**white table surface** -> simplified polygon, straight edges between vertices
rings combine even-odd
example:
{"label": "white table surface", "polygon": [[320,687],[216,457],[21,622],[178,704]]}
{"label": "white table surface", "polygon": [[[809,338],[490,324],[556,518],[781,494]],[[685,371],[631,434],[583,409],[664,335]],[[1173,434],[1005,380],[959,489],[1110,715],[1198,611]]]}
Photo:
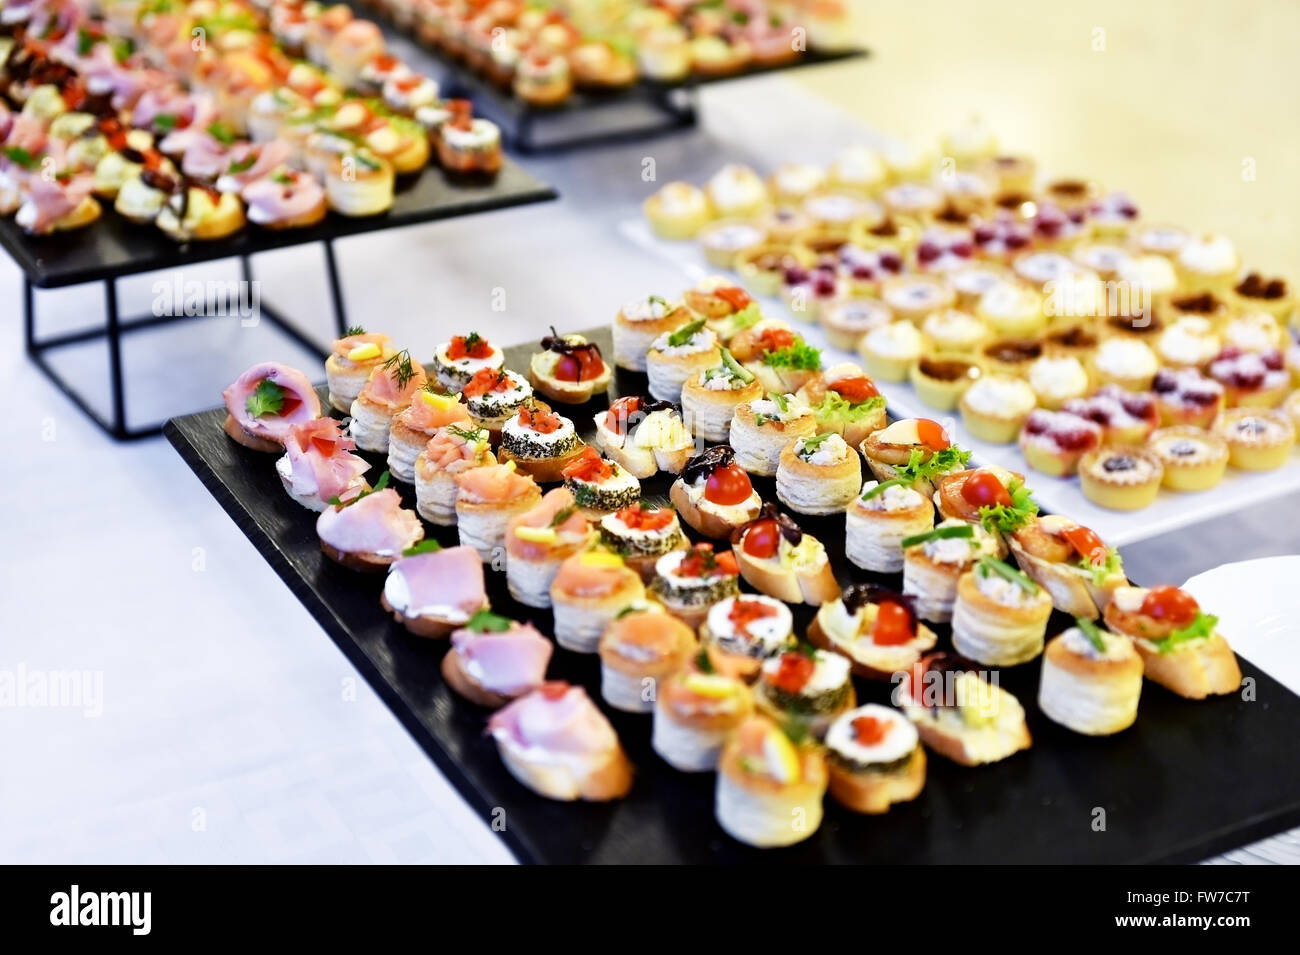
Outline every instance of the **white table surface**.
{"label": "white table surface", "polygon": [[[102,695],[88,707],[0,706],[0,746],[10,770],[0,776],[0,862],[510,862],[511,854],[461,799],[164,441],[118,446],[104,437],[25,360],[19,329],[20,274],[7,259],[0,261],[0,300],[13,304],[0,333],[0,379],[6,386],[12,466],[0,546],[0,680],[86,670],[88,688],[102,681]],[[352,322],[388,331],[423,356],[451,332],[471,326],[502,342],[535,338],[546,324],[573,330],[608,321],[622,301],[647,292],[672,294],[682,286],[681,271],[624,241],[617,229],[652,185],[641,180],[642,158],[655,157],[658,179],[699,179],[727,158],[824,158],[835,145],[877,138],[785,80],[763,79],[712,90],[705,95],[705,129],[690,134],[527,163],[565,193],[561,202],[344,240],[338,247]],[[220,389],[252,362],[273,357],[312,370],[316,363],[267,326],[243,328],[234,319],[205,319],[130,339],[126,350],[133,423],[217,404]],[[1223,561],[1295,551],[1295,496],[1283,504],[1291,518],[1281,526],[1276,505],[1126,548],[1129,570],[1138,580],[1182,580]],[[265,295],[323,339],[330,325],[318,248],[274,252],[255,260]],[[102,322],[99,287],[37,293],[42,333]],[[91,394],[105,394],[103,353],[88,345],[57,357],[60,367],[83,377]],[[125,314],[148,311],[156,275],[120,283]],[[234,278],[235,262],[186,269],[184,281]],[[1235,852],[1221,861],[1261,861],[1270,849]],[[799,142],[773,116],[799,116]],[[497,289],[505,290],[506,311],[490,308]]]}

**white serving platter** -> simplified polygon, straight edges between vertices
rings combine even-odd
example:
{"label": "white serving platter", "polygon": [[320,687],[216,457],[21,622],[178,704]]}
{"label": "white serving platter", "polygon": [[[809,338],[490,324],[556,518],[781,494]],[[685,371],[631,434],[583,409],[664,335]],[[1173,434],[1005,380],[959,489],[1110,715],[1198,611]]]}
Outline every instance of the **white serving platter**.
{"label": "white serving platter", "polygon": [[[1291,462],[1279,471],[1254,473],[1230,470],[1222,483],[1212,490],[1194,493],[1178,493],[1162,489],[1153,505],[1136,512],[1113,511],[1094,504],[1083,495],[1077,478],[1056,478],[1029,469],[1016,444],[996,445],[975,439],[962,427],[959,416],[939,414],[922,403],[909,383],[876,382],[892,413],[901,417],[929,417],[944,423],[956,444],[973,452],[976,461],[1026,473],[1026,481],[1044,510],[1064,514],[1095,531],[1110,544],[1117,547],[1182,529],[1273,499],[1300,492],[1300,452],[1294,454]],[[629,241],[680,268],[688,286],[719,270],[709,266],[695,241],[672,242],[658,239],[643,219],[628,219],[619,224],[619,230]],[[857,360],[857,356],[829,346],[819,326],[802,320],[777,298],[759,298],[765,314],[790,317],[809,343],[822,347],[832,360]]]}

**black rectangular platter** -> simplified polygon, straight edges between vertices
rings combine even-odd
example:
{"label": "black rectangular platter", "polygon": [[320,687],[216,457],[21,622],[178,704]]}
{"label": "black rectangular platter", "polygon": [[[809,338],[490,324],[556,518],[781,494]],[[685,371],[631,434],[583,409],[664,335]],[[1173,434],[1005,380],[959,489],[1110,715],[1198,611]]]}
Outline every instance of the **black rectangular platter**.
{"label": "black rectangular platter", "polygon": [[109,204],[98,221],[80,230],[47,236],[30,237],[11,219],[0,219],[0,242],[31,281],[37,287],[54,288],[237,256],[466,215],[554,199],[557,191],[508,160],[494,180],[456,179],[434,165],[398,181],[393,208],[377,216],[352,218],[330,211],[320,224],[304,229],[266,230],[250,224],[229,239],[179,245],[153,225],[137,225],[116,214]]}
{"label": "black rectangular platter", "polygon": [[[223,408],[169,421],[165,433],[188,465],[485,822],[504,809],[506,842],[522,862],[673,863],[1123,863],[1192,862],[1300,824],[1300,698],[1243,659],[1243,674],[1255,683],[1253,701],[1230,695],[1196,703],[1146,683],[1136,726],[1114,737],[1094,739],[1072,733],[1049,721],[1036,707],[1039,661],[1000,671],[1001,684],[1025,705],[1033,748],[994,765],[966,769],[931,753],[927,786],[919,798],[875,818],[848,813],[828,798],[825,822],[809,840],[788,849],[756,850],[730,839],[713,820],[713,774],[683,774],[669,768],[649,748],[651,717],[621,713],[604,705],[599,694],[599,659],[556,649],[549,676],[582,684],[609,716],[638,771],[629,797],[611,804],[557,803],[536,796],[508,775],[484,729],[488,713],[451,693],[437,671],[447,642],[416,639],[391,620],[378,604],[383,578],[346,571],[322,556],[314,529],[315,516],[284,494],[272,457],[238,446],[222,433]],[[898,588],[901,580],[853,569],[843,558],[843,517],[799,520],[826,544],[840,580],[872,580]],[[487,574],[492,608],[550,631],[550,613],[517,606],[506,592],[503,573]],[[560,409],[583,430],[607,401],[602,398],[586,406]],[[644,376],[618,373],[609,397],[644,391]],[[891,685],[858,682],[859,701],[887,703]],[[524,368],[535,345],[507,349],[509,367]],[[648,500],[663,499],[669,482],[660,477],[643,483]],[[456,543],[455,528],[426,527],[445,545]],[[585,333],[610,354],[609,330]],[[807,626],[813,608],[796,608],[796,631]],[[754,480],[765,500],[775,500],[770,480]],[[950,646],[947,628],[937,628],[941,649]],[[413,509],[413,488],[395,483]],[[1057,614],[1048,635],[1069,624]],[[371,457],[374,479],[385,465]],[[1104,832],[1093,827],[1104,809]]]}

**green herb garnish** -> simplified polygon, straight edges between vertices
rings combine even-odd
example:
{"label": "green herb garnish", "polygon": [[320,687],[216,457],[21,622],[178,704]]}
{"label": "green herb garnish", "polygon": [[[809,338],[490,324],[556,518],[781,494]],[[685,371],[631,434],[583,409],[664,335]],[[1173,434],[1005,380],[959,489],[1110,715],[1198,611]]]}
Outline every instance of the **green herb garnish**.
{"label": "green herb garnish", "polygon": [[276,171],[270,178],[275,182],[282,185],[291,185],[295,182],[293,175],[286,171]]}
{"label": "green herb garnish", "polygon": [[239,174],[247,171],[252,168],[259,156],[256,153],[251,152],[243,158],[231,162],[227,168],[227,173],[233,175]]}
{"label": "green herb garnish", "polygon": [[473,351],[478,345],[484,341],[482,337],[477,332],[473,331],[464,337],[464,345],[467,352]]}
{"label": "green herb garnish", "polygon": [[228,147],[234,143],[238,137],[235,131],[227,124],[219,119],[211,123],[207,126],[206,131],[211,137],[223,145]]}
{"label": "green herb garnish", "polygon": [[177,115],[171,114],[158,114],[153,119],[152,125],[157,129],[166,131],[170,131],[176,128],[178,121]]}
{"label": "green herb garnish", "polygon": [[548,525],[549,528],[555,528],[561,525],[576,513],[577,510],[575,506],[569,506],[561,509],[554,515]]}
{"label": "green herb garnish", "polygon": [[353,326],[349,326],[345,331],[344,337],[349,337],[366,333],[366,329],[358,324]]}
{"label": "green herb garnish", "polygon": [[730,372],[732,376],[746,383],[754,381],[754,376],[738,362],[734,358],[730,351],[725,347],[720,348],[723,366]]}
{"label": "green herb garnish", "polygon": [[79,56],[85,56],[89,54],[96,42],[96,38],[83,28],[79,28],[77,32],[77,51]]}
{"label": "green herb garnish", "polygon": [[821,369],[821,351],[801,340],[792,345],[765,353],[762,360],[765,365],[776,368],[787,368],[797,370],[815,371]]}
{"label": "green herb garnish", "polygon": [[479,443],[487,440],[487,435],[484,429],[468,429],[462,428],[456,425],[447,425],[448,432],[457,436],[468,442],[475,443]]}
{"label": "green herb garnish", "polygon": [[486,609],[480,609],[467,621],[466,628],[475,633],[492,632],[503,632],[508,631],[512,623],[509,618],[495,614]]}
{"label": "green herb garnish", "polygon": [[694,661],[697,668],[704,674],[713,674],[715,671],[707,652],[707,650],[702,648],[697,653]]}
{"label": "green herb garnish", "polygon": [[1196,618],[1186,627],[1173,631],[1163,639],[1150,641],[1162,655],[1177,649],[1183,644],[1208,637],[1213,634],[1219,618],[1213,615],[1208,615],[1198,611]]}
{"label": "green herb garnish", "polygon": [[926,449],[918,447],[913,448],[910,454],[908,463],[895,469],[896,477],[912,484],[925,480],[931,480],[937,476],[964,469],[971,456],[971,452],[963,450],[955,446],[949,447],[932,453],[928,459],[925,458]]}
{"label": "green herb garnish", "polygon": [[1092,619],[1076,617],[1076,625],[1085,635],[1096,650],[1101,654],[1105,654],[1107,649],[1103,632]]}
{"label": "green herb garnish", "polygon": [[111,46],[115,61],[120,64],[124,63],[135,51],[135,46],[134,42],[131,38],[123,37],[112,37],[109,41]]}
{"label": "green herb garnish", "polygon": [[910,487],[909,482],[896,478],[887,481],[878,483],[873,487],[863,492],[860,499],[863,501],[868,501],[878,496],[891,487]]}
{"label": "green herb garnish", "polygon": [[392,356],[384,362],[383,366],[389,374],[397,382],[399,389],[404,389],[414,376],[414,371],[409,350],[404,349]]}
{"label": "green herb garnish", "polygon": [[688,323],[670,334],[667,340],[668,347],[680,347],[686,345],[693,337],[696,334],[704,328],[705,324],[705,320],[701,319],[694,322]]}
{"label": "green herb garnish", "polygon": [[1037,594],[1039,589],[1038,584],[1022,572],[1003,561],[985,554],[979,561],[977,567],[980,576],[987,578],[991,575],[997,575],[1017,585],[1028,594]]}
{"label": "green herb garnish", "polygon": [[938,526],[930,531],[904,538],[900,546],[905,549],[934,540],[947,539],[974,539],[974,526],[967,524]]}
{"label": "green herb garnish", "polygon": [[781,413],[788,413],[789,409],[789,400],[786,395],[775,392],[767,392],[767,398],[777,405]]}
{"label": "green herb garnish", "polygon": [[859,403],[852,403],[833,390],[828,390],[822,400],[812,408],[819,421],[834,421],[855,422],[871,414],[875,414],[885,408],[886,402],[883,396],[872,396]]}
{"label": "green herb garnish", "polygon": [[404,557],[416,556],[421,554],[441,551],[442,547],[438,541],[430,538],[421,541],[402,551]]}
{"label": "green herb garnish", "polygon": [[616,615],[614,619],[621,619],[633,613],[643,611],[647,609],[646,605],[633,603],[621,608]]}
{"label": "green herb garnish", "polygon": [[246,400],[246,410],[252,417],[261,417],[279,413],[283,407],[287,391],[269,379],[262,379]]}
{"label": "green herb garnish", "polygon": [[3,151],[6,158],[25,169],[33,169],[37,164],[37,159],[31,152],[24,148],[15,146],[6,146]]}
{"label": "green herb garnish", "polygon": [[816,435],[800,439],[801,445],[798,455],[802,458],[806,460],[813,454],[815,454],[822,444],[836,432],[825,432]]}
{"label": "green herb garnish", "polygon": [[647,297],[647,302],[652,305],[658,304],[662,306],[666,312],[671,312],[673,308],[672,304],[667,300],[660,296],[656,295],[651,295]]}
{"label": "green herb garnish", "polygon": [[1097,561],[1085,556],[1075,565],[1081,570],[1089,574],[1094,585],[1099,587],[1103,586],[1109,577],[1123,572],[1122,559],[1116,549],[1107,547],[1105,561]]}
{"label": "green herb garnish", "polygon": [[987,531],[1012,534],[1030,522],[1038,513],[1039,509],[1030,492],[1019,479],[1013,479],[1007,487],[1012,503],[1008,505],[997,504],[980,508],[980,520]]}
{"label": "green herb garnish", "polygon": [[347,507],[374,493],[384,490],[388,485],[390,478],[390,472],[386,469],[380,476],[372,488],[363,490],[355,496],[345,501],[338,496],[331,498],[328,503],[337,507]]}

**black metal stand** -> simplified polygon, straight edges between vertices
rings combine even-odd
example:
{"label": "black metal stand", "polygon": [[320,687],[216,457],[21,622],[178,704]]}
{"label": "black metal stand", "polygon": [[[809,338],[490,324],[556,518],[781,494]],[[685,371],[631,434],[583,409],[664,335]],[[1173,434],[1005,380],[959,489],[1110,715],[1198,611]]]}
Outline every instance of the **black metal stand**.
{"label": "black metal stand", "polygon": [[[134,429],[127,422],[127,407],[122,362],[122,340],[125,335],[203,316],[179,315],[148,316],[127,320],[118,311],[116,277],[102,278],[106,320],[104,326],[79,330],[37,340],[34,285],[25,273],[23,283],[24,339],[26,353],[45,376],[106,434],[118,441],[133,441],[162,434],[162,423]],[[46,357],[48,351],[105,338],[107,344],[111,408],[111,415],[106,418],[56,370]],[[338,268],[332,240],[322,240],[336,334],[342,337],[348,325]],[[259,301],[258,319],[268,322],[304,349],[326,355],[331,346],[312,340],[274,308]],[[242,282],[253,282],[251,255],[239,255]]]}

